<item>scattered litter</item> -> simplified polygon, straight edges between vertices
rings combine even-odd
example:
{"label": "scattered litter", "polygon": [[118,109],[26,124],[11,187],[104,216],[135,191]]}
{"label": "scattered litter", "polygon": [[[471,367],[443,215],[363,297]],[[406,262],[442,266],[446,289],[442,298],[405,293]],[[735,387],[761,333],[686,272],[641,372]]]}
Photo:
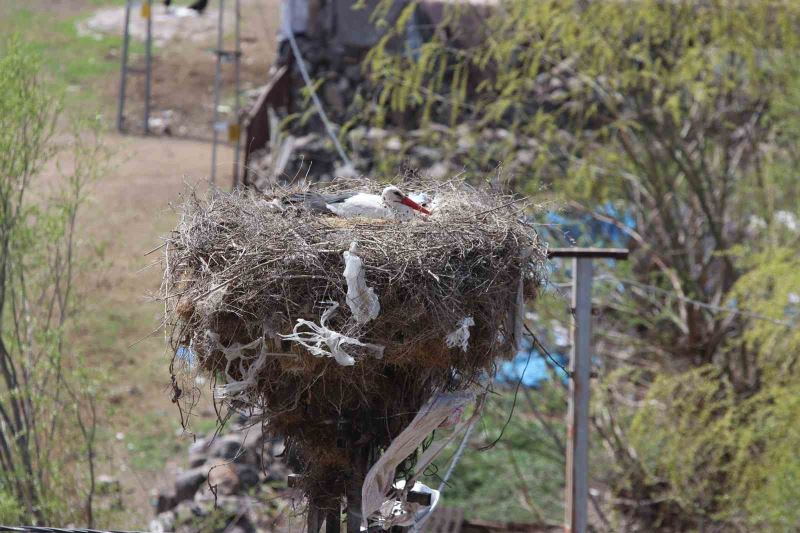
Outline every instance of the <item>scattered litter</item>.
{"label": "scattered litter", "polygon": [[446,338],[446,344],[448,348],[460,347],[463,352],[467,352],[468,349],[470,333],[469,328],[475,325],[473,317],[467,316],[459,322],[457,329],[448,334]]}
{"label": "scattered litter", "polygon": [[380,312],[380,304],[377,296],[372,288],[367,287],[363,269],[363,261],[357,254],[357,242],[352,242],[349,250],[343,253],[346,266],[343,274],[347,283],[347,304],[357,322],[363,324],[376,318]]}
{"label": "scattered litter", "polygon": [[[333,357],[340,366],[351,366],[355,364],[355,358],[343,348],[347,345],[363,347],[372,352],[375,357],[379,359],[383,357],[384,347],[376,344],[365,343],[332,330],[326,327],[326,321],[337,311],[339,303],[335,303],[322,314],[319,325],[304,319],[298,319],[291,335],[280,335],[283,339],[296,342],[303,346],[313,355],[317,357]],[[312,331],[299,331],[303,326]]]}
{"label": "scattered litter", "polygon": [[[380,514],[383,518],[379,520],[379,524],[385,530],[395,526],[409,527],[422,522],[434,511],[438,504],[440,496],[440,491],[419,482],[414,482],[411,491],[430,495],[430,506],[407,501],[404,497],[390,499],[383,503],[380,509]],[[405,490],[406,481],[402,479],[396,482],[393,487],[401,495],[408,494]]]}
{"label": "scattered litter", "polygon": [[[402,519],[392,514],[387,515],[383,513],[388,509],[385,505],[393,485],[397,467],[413,454],[428,436],[456,412],[462,409],[476,398],[473,391],[459,391],[448,393],[438,393],[427,401],[411,422],[392,442],[366,475],[362,488],[362,516],[368,518],[379,512],[378,521],[386,526],[399,525],[395,520],[406,520],[407,516],[402,512]],[[415,465],[416,472],[421,472],[436,457],[427,453]],[[427,449],[440,451],[444,447],[435,443]],[[391,503],[388,508],[392,513],[396,511],[394,503],[395,498],[389,498]],[[444,439],[445,444],[450,439]]]}
{"label": "scattered litter", "polygon": [[[257,355],[248,356],[245,352],[263,346],[263,337],[244,345],[236,343],[228,347],[222,346],[219,341],[219,335],[207,330],[207,336],[209,344],[222,353],[227,361],[224,372],[228,380],[225,385],[217,386],[214,390],[215,397],[221,399],[234,397],[256,383],[256,376],[266,361],[266,355],[261,349]],[[231,366],[235,361],[238,365],[233,369],[238,371],[236,375],[244,376],[238,381],[232,372]]]}
{"label": "scattered litter", "polygon": [[[210,8],[204,16],[198,16],[196,11],[180,5],[169,11],[161,5],[152,5],[152,36],[155,46],[160,47],[173,40],[185,41],[198,43],[212,39],[216,32],[217,12]],[[78,35],[97,38],[106,35],[122,36],[125,17],[125,6],[98,9],[89,19],[77,23]],[[129,31],[132,38],[141,41],[146,40],[147,24],[146,19],[140,16],[138,9],[133,9],[131,13]]]}

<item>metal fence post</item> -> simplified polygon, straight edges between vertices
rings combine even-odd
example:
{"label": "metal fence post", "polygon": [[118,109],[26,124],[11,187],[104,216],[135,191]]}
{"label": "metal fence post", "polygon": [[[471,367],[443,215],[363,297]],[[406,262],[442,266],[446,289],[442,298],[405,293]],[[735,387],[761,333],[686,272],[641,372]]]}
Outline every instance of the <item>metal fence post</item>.
{"label": "metal fence post", "polygon": [[240,19],[241,15],[240,8],[241,0],[235,0],[235,69],[235,79],[234,132],[233,136],[234,148],[233,178],[232,179],[234,189],[239,186],[240,157],[241,121],[240,111],[241,105],[241,54]]}
{"label": "metal fence post", "polygon": [[570,398],[568,412],[567,468],[566,507],[566,531],[570,533],[585,533],[588,525],[588,426],[591,332],[592,258],[575,257],[573,261],[573,269],[572,308],[573,312],[572,331],[572,351],[570,359]]}
{"label": "metal fence post", "polygon": [[626,259],[629,253],[627,249],[573,248],[556,248],[548,251],[548,258],[573,258],[572,279],[572,347],[570,359],[570,382],[568,402],[565,507],[565,533],[586,533],[588,526],[589,472],[589,406],[591,369],[592,273],[593,267],[592,258],[618,259]]}
{"label": "metal fence post", "polygon": [[219,136],[217,126],[219,118],[218,110],[219,106],[221,83],[221,65],[223,50],[223,22],[224,0],[219,0],[218,29],[216,57],[216,63],[214,87],[213,110],[213,122],[212,126],[213,132],[212,157],[210,177],[210,184],[214,186],[216,179],[217,153],[218,138]]}
{"label": "metal fence post", "polygon": [[132,0],[126,0],[123,36],[120,81],[117,117],[117,131],[122,132],[124,128],[124,111],[126,95],[126,91],[128,68],[129,42],[129,33],[130,17],[132,6]]}
{"label": "metal fence post", "polygon": [[145,4],[144,7],[147,19],[146,28],[146,43],[145,66],[145,88],[144,105],[143,128],[145,136],[150,133],[149,124],[152,82],[152,0],[144,0]]}

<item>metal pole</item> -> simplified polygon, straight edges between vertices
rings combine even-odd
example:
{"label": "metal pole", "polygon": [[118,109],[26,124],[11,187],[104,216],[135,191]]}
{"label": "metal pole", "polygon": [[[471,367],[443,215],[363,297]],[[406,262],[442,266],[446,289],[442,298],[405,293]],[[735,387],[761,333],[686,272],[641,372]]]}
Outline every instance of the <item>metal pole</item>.
{"label": "metal pole", "polygon": [[145,89],[145,93],[143,127],[145,135],[149,134],[149,125],[150,107],[151,93],[152,71],[152,0],[144,0],[146,7],[147,22],[146,39]]}
{"label": "metal pole", "polygon": [[212,156],[210,179],[210,185],[215,185],[217,158],[217,154],[218,134],[217,125],[219,118],[218,109],[220,96],[222,51],[223,43],[223,22],[224,0],[219,0],[218,29],[216,57],[216,65],[214,85],[213,112],[213,133]]}
{"label": "metal pole", "polygon": [[341,529],[341,511],[336,509],[331,509],[327,511],[325,520],[326,528],[326,533],[340,533]]}
{"label": "metal pole", "polygon": [[129,39],[129,31],[130,17],[132,6],[132,0],[127,0],[125,8],[124,28],[122,48],[121,67],[117,121],[117,131],[122,132],[124,128],[124,110],[126,95],[126,89],[128,69]]}
{"label": "metal pole", "polygon": [[572,350],[570,362],[571,375],[568,414],[568,440],[567,438],[565,529],[566,533],[586,533],[588,523],[588,423],[589,397],[591,328],[592,257],[574,257],[573,262],[573,273],[572,306],[573,310],[572,333]]}
{"label": "metal pole", "polygon": [[235,127],[233,177],[233,189],[239,186],[240,144],[241,132],[241,122],[240,111],[241,103],[240,99],[241,87],[240,79],[241,69],[241,52],[240,29],[240,0],[235,0],[235,96],[234,113]]}

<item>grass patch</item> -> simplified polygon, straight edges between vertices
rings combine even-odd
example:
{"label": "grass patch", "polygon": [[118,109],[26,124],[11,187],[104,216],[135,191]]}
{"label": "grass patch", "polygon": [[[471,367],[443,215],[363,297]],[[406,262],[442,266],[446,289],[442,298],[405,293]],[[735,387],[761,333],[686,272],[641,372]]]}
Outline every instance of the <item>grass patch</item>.
{"label": "grass patch", "polygon": [[[60,16],[52,14],[41,8],[26,7],[22,2],[6,5],[0,18],[0,35],[16,33],[42,55],[44,74],[55,88],[65,94],[65,103],[73,109],[96,100],[101,95],[96,82],[119,68],[119,59],[122,42],[122,36],[99,36],[79,35],[77,26],[88,14]],[[144,52],[143,43],[131,40],[131,54]],[[97,112],[96,108],[86,111]],[[102,3],[92,2],[98,6]]]}
{"label": "grass patch", "polygon": [[[513,390],[499,390],[500,394],[491,398],[483,417],[473,432],[469,447],[451,477],[444,493],[444,506],[464,508],[467,517],[516,522],[560,521],[563,517],[564,464],[563,457],[540,423],[533,417],[524,390],[520,391],[514,414],[503,432],[503,437],[492,447],[484,451],[478,449],[495,441],[500,434],[512,407]],[[537,389],[529,389],[527,393],[558,434],[565,435],[563,392],[551,383],[545,383]],[[451,458],[458,443],[443,452],[432,468],[427,470],[424,482],[433,488],[437,488],[448,467]]]}
{"label": "grass patch", "polygon": [[129,465],[136,470],[158,471],[163,469],[166,464],[167,460],[181,453],[185,447],[178,439],[164,437],[175,433],[175,424],[173,418],[162,414],[152,413],[145,413],[139,418],[137,431],[127,435],[125,441],[129,456]]}

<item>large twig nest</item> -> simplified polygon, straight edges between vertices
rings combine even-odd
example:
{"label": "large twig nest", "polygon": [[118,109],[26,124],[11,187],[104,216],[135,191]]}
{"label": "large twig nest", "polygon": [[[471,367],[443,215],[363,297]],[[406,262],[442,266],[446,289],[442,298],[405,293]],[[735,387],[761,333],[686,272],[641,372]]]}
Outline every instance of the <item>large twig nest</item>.
{"label": "large twig nest", "polygon": [[[496,360],[514,354],[522,290],[531,295],[541,282],[546,253],[531,226],[523,218],[524,201],[459,182],[436,184],[418,182],[404,185],[405,190],[423,190],[437,201],[433,213],[407,222],[335,218],[296,208],[278,208],[269,196],[250,192],[212,193],[204,202],[192,195],[183,206],[181,222],[166,242],[164,293],[172,344],[176,352],[191,350],[200,368],[216,381],[216,395],[235,407],[253,407],[263,414],[268,428],[287,437],[299,469],[303,469],[306,490],[316,498],[340,494],[341,482],[348,477],[353,447],[368,445],[375,451],[387,446],[435,391],[465,389],[493,370]],[[361,286],[364,308],[359,309],[344,274],[346,256],[362,263]],[[348,186],[380,192],[379,183],[363,182],[336,185],[339,191]],[[366,309],[376,296],[380,311]]]}

